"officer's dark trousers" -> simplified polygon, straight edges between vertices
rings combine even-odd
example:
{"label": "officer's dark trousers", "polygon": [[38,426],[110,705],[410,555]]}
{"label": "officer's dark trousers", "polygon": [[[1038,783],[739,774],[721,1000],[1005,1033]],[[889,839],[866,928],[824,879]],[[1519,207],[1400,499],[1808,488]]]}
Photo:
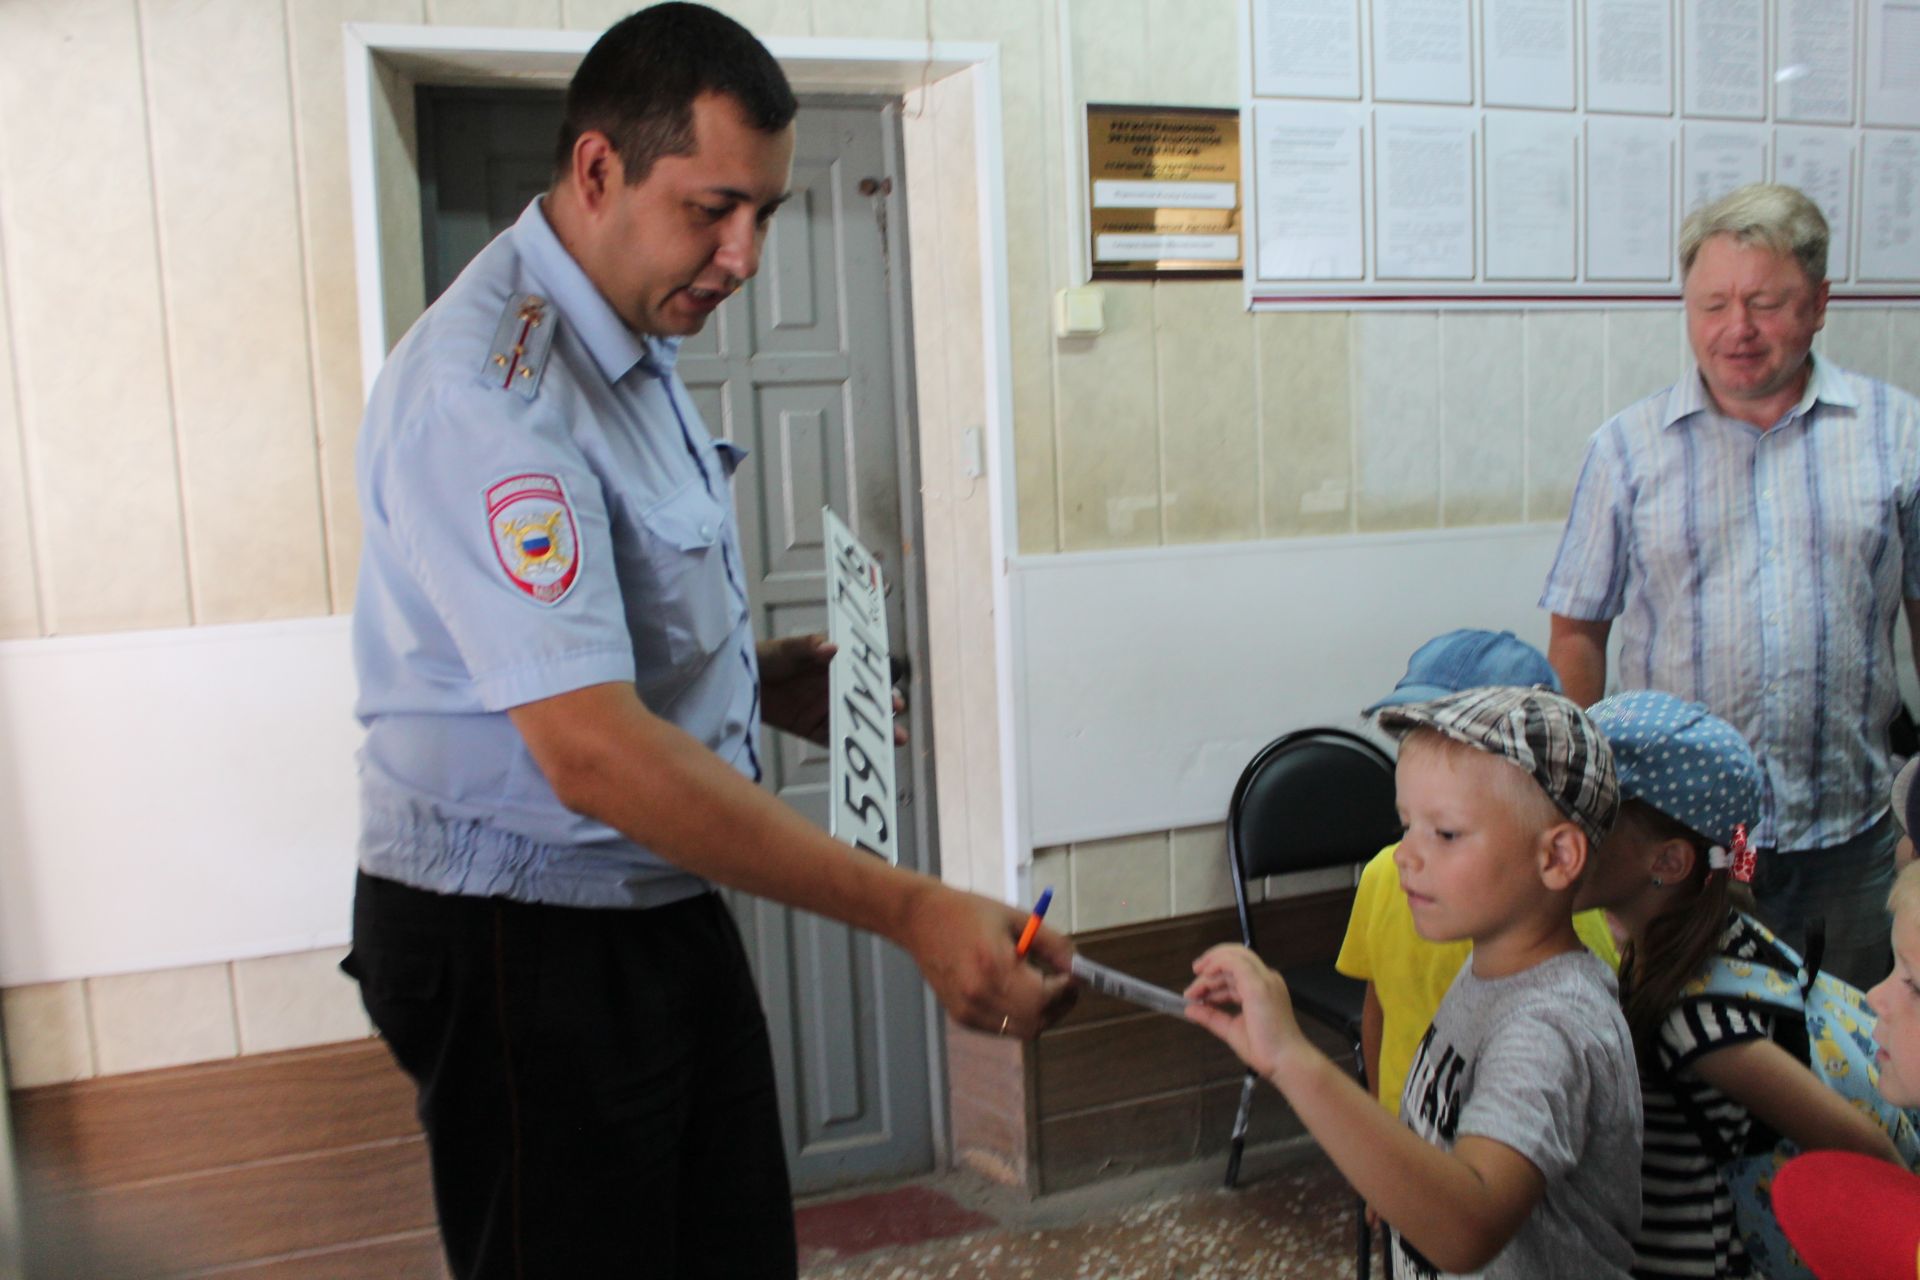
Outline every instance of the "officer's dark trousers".
{"label": "officer's dark trousers", "polygon": [[441,1230],[453,1274],[461,1280],[615,1280],[621,1278],[784,1280],[797,1273],[791,1203],[765,1022],[732,916],[714,893],[646,911],[589,910],[430,894],[363,874],[357,883],[352,951],[342,968],[359,980],[370,1017],[418,1088]]}

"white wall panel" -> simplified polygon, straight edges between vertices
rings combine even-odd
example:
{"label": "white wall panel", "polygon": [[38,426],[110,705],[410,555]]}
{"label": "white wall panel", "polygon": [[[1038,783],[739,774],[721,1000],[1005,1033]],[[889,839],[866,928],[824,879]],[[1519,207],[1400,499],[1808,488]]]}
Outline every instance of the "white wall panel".
{"label": "white wall panel", "polygon": [[1075,841],[1220,822],[1239,772],[1258,747],[1284,731],[1315,724],[1353,724],[1359,710],[1391,689],[1419,643],[1459,626],[1508,630],[1545,649],[1549,618],[1535,604],[1559,538],[1558,525],[1521,525],[1402,535],[1371,535],[1016,559],[1013,572],[1016,642],[1021,653],[1019,754],[1029,849]]}
{"label": "white wall panel", "polygon": [[356,859],[357,796],[353,758],[362,734],[351,714],[354,694],[346,618],[0,643],[0,987],[314,949],[346,940]]}

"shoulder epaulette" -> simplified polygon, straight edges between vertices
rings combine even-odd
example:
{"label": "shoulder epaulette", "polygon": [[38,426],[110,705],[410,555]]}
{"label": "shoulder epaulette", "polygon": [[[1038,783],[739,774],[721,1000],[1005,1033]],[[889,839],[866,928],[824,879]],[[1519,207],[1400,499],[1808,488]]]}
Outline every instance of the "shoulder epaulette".
{"label": "shoulder epaulette", "polygon": [[516,391],[523,399],[532,400],[537,391],[557,326],[557,319],[546,299],[534,294],[516,294],[509,299],[499,321],[489,352],[486,373],[498,389]]}

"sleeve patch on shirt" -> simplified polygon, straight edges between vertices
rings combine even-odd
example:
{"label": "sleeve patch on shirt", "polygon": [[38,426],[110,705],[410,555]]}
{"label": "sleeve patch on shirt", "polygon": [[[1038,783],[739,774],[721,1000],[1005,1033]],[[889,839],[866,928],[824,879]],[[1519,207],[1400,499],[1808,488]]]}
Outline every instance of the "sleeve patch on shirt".
{"label": "sleeve patch on shirt", "polygon": [[485,491],[489,529],[499,563],[513,585],[537,603],[550,606],[562,601],[576,581],[582,555],[571,505],[557,476],[542,474],[521,474],[502,479]]}

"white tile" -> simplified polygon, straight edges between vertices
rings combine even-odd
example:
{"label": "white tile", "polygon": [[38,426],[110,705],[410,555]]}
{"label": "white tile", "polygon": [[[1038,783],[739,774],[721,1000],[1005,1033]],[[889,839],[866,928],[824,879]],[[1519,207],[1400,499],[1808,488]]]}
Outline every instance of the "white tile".
{"label": "white tile", "polygon": [[1355,437],[1358,520],[1362,529],[1423,528],[1436,526],[1439,512],[1439,419],[1438,326],[1436,313],[1358,313],[1353,324],[1356,385]]}
{"label": "white tile", "polygon": [[94,1074],[84,983],[71,981],[11,988],[0,993],[0,1009],[4,1010],[7,1084],[15,1089],[87,1079]]}
{"label": "white tile", "polygon": [[22,445],[16,397],[8,313],[8,296],[4,258],[0,258],[0,546],[11,548],[11,554],[0,558],[0,639],[32,637],[42,633],[38,596],[38,577],[29,516],[31,508],[27,479],[22,460]]}
{"label": "white tile", "polygon": [[[17,381],[49,631],[68,632],[184,625],[189,615],[144,102],[134,0],[72,0],[58,4],[0,3],[0,118],[15,123],[0,136],[0,243],[4,246]],[[26,121],[57,122],[57,127],[18,127]]]}
{"label": "white tile", "polygon": [[342,24],[346,22],[423,23],[423,0],[302,0],[287,7],[295,149],[300,178],[306,298],[314,375],[313,411],[315,415],[333,611],[345,611],[352,603],[360,542],[360,530],[354,492],[353,457],[362,404],[356,265],[348,171]]}
{"label": "white tile", "polygon": [[329,608],[295,175],[290,149],[291,109],[282,9],[252,0],[145,0],[142,13],[162,264],[196,622],[218,623],[319,615]]}
{"label": "white tile", "polygon": [[1672,386],[1687,365],[1684,319],[1677,307],[1609,310],[1606,314],[1606,393],[1603,414],[1610,417],[1645,397]]}
{"label": "white tile", "polygon": [[1169,837],[1165,831],[1145,835],[1079,843],[1072,848],[1074,931],[1078,933],[1167,917],[1170,907]]}
{"label": "white tile", "polygon": [[373,1032],[360,998],[358,985],[337,968],[347,948],[325,950],[235,961],[232,967],[240,1053],[251,1054],[365,1038]]}
{"label": "white tile", "polygon": [[136,974],[90,978],[87,987],[99,1075],[110,1075],[233,1057],[238,1051],[229,968],[225,963]]}
{"label": "white tile", "polygon": [[1525,369],[1528,401],[1528,494],[1526,519],[1552,522],[1564,518],[1587,442],[1603,420],[1605,316],[1587,312],[1531,312],[1526,319]]}
{"label": "white tile", "polygon": [[1182,915],[1232,907],[1235,902],[1232,871],[1226,853],[1226,829],[1223,823],[1177,830],[1172,832],[1172,892],[1171,915]]}
{"label": "white tile", "polygon": [[1835,364],[1869,377],[1886,380],[1889,368],[1890,309],[1874,307],[1836,307],[1827,310],[1823,334],[1823,354]]}
{"label": "white tile", "polygon": [[1524,384],[1515,355],[1521,348],[1523,321],[1517,312],[1456,312],[1440,316],[1440,350],[1443,524],[1450,526],[1515,522],[1522,517],[1525,489],[1524,460],[1525,420]]}

